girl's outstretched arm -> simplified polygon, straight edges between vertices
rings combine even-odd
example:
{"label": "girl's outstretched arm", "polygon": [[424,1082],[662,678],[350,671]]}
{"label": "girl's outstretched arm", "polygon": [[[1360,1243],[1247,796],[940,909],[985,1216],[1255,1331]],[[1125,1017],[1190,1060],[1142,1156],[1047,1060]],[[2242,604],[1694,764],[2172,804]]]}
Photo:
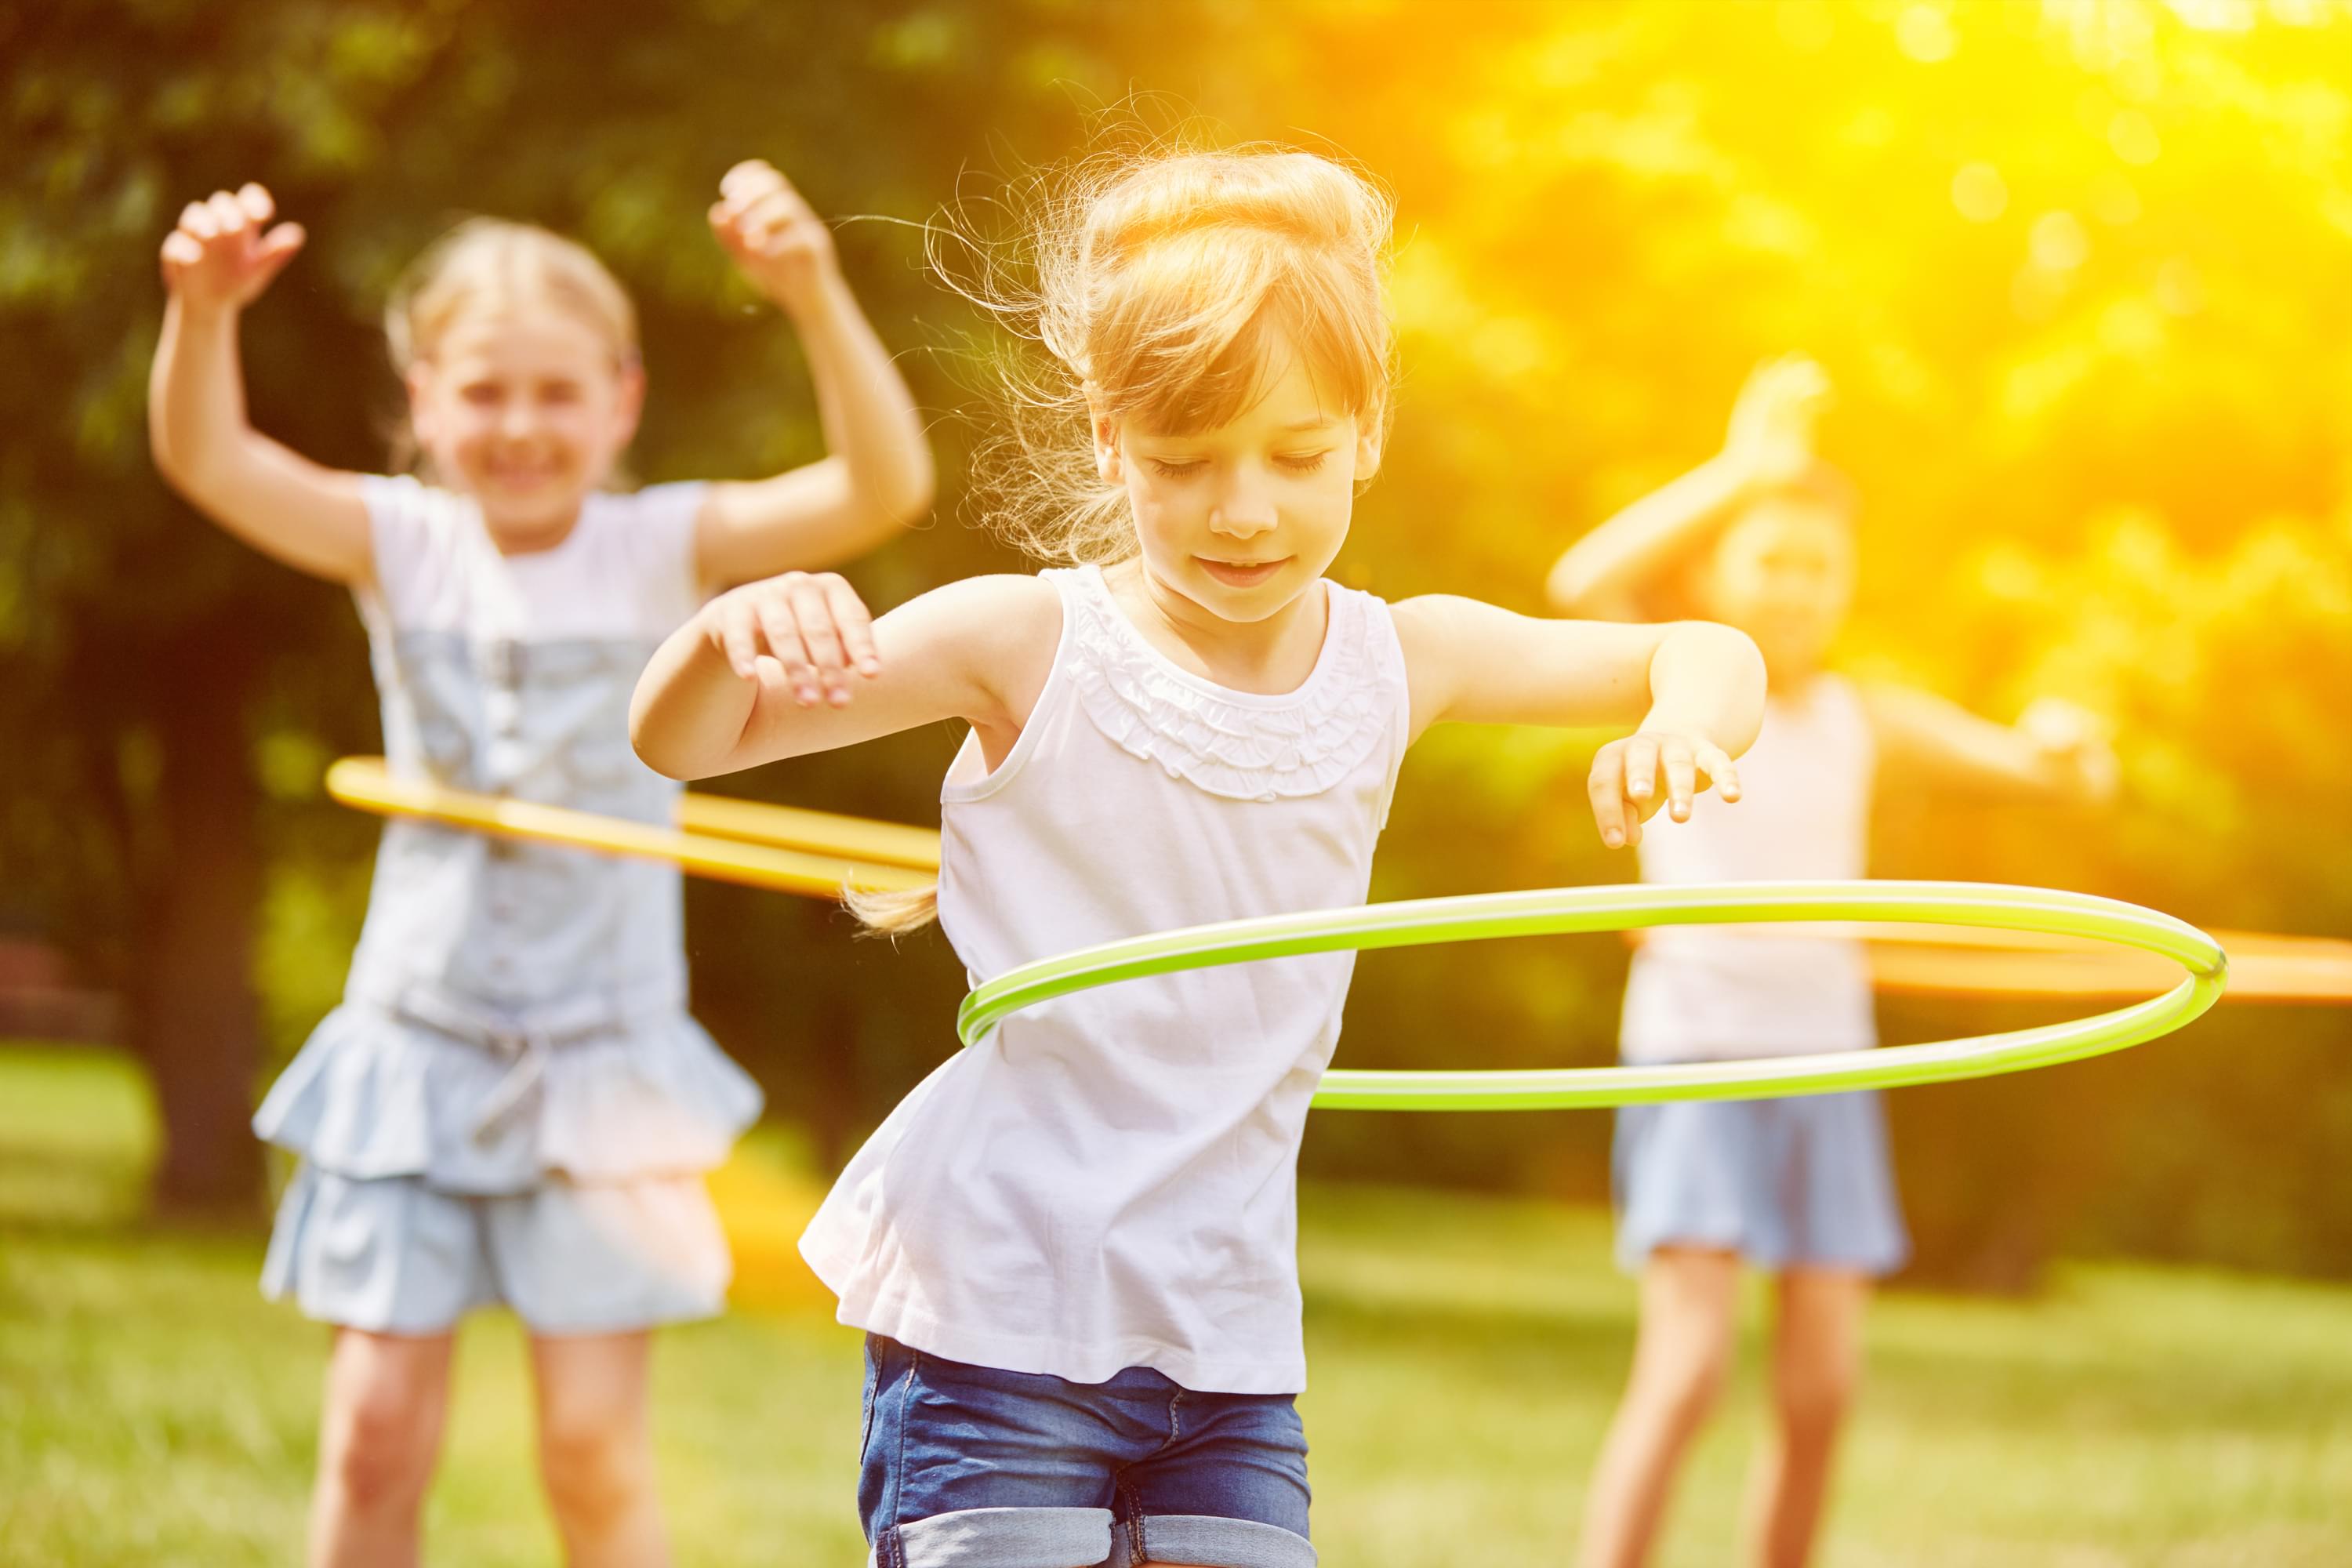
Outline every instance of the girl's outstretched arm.
{"label": "girl's outstretched arm", "polygon": [[264,187],[249,184],[234,195],[225,192],[187,206],[162,247],[161,263],[169,299],[150,386],[149,425],[152,455],[166,482],[232,534],[295,569],[334,581],[356,584],[372,574],[372,543],[358,477],[319,466],[254,429],[247,420],[238,344],[241,314],[300,248],[305,236],[298,224],[271,225],[275,205]]}
{"label": "girl's outstretched arm", "polygon": [[2071,703],[2047,698],[2032,705],[2014,727],[1986,720],[1933,693],[1900,685],[1875,683],[1859,689],[1880,752],[1882,775],[2014,798],[2104,804],[2114,796],[2119,781],[2116,762],[2094,715]]}
{"label": "girl's outstretched arm", "polygon": [[1546,580],[1549,603],[1561,614],[1625,621],[1644,619],[1643,600],[1667,569],[1686,557],[1693,546],[1760,489],[1797,478],[1812,460],[1812,426],[1828,395],[1828,380],[1812,361],[1793,356],[1767,362],[1751,374],[1736,403],[1724,448],[1706,462],[1624,509],[1585,535],[1560,556]]}
{"label": "girl's outstretched arm", "polygon": [[692,780],[850,744],[943,720],[964,719],[979,731],[992,768],[1011,749],[1044,686],[1061,632],[1061,603],[1052,584],[1024,574],[964,579],[923,595],[873,622],[847,583],[832,574],[792,573],[733,590],[713,600],[659,647],[637,684],[631,712],[632,742],[646,764],[673,778]]}
{"label": "girl's outstretched arm", "polygon": [[934,473],[923,427],[907,386],[840,272],[826,226],[781,174],[764,163],[750,162],[729,171],[709,216],[713,230],[748,279],[791,316],[808,360],[829,457],[768,479],[711,485],[698,522],[698,565],[707,582],[737,583],[793,568],[812,569],[860,555],[921,515],[930,505]]}
{"label": "girl's outstretched arm", "polygon": [[1414,735],[1443,721],[1571,726],[1635,726],[1635,732],[1601,748],[1588,784],[1598,829],[1611,847],[1640,842],[1640,823],[1664,804],[1676,821],[1688,819],[1694,794],[1711,785],[1727,801],[1738,798],[1735,759],[1753,742],[1762,721],[1766,688],[1762,657],[1744,633],[1703,621],[1640,625],[1535,619],[1463,597],[1430,596],[1402,602],[1393,610],[1407,664]]}

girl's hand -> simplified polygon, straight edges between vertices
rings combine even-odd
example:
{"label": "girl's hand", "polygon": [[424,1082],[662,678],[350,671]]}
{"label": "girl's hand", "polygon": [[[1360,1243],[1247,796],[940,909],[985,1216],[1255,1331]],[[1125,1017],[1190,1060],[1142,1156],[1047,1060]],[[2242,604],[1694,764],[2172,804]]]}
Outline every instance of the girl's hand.
{"label": "girl's hand", "polygon": [[2018,721],[2017,730],[2040,751],[2044,767],[2066,793],[2089,804],[2103,805],[2113,799],[2119,785],[2120,766],[2105,732],[2105,723],[2090,710],[2059,698],[2042,698],[2031,704]]}
{"label": "girl's hand", "polygon": [[1764,362],[1750,374],[1734,406],[1724,454],[1750,484],[1766,488],[1799,479],[1814,461],[1814,427],[1831,397],[1831,384],[1817,363],[1798,354]]}
{"label": "girl's hand", "polygon": [[307,236],[299,225],[289,222],[269,226],[275,209],[270,193],[257,184],[247,184],[234,195],[224,191],[184,207],[176,228],[163,243],[160,260],[164,285],[175,298],[193,307],[240,309],[257,298],[300,248]]}
{"label": "girl's hand", "polygon": [[736,164],[721,180],[721,198],[709,212],[713,232],[749,280],[780,306],[796,315],[816,305],[837,267],[831,231],[784,176],[767,163],[754,160]]}
{"label": "girl's hand", "polygon": [[788,687],[799,706],[813,707],[822,699],[839,708],[852,700],[851,671],[869,679],[880,673],[868,612],[850,585],[836,574],[793,572],[733,589],[709,603],[699,615],[702,634],[740,678],[773,689]]}
{"label": "girl's hand", "polygon": [[[1602,841],[1611,847],[1639,845],[1642,824],[1664,804],[1674,821],[1688,821],[1695,795],[1711,786],[1727,802],[1738,801],[1741,791],[1734,762],[1722,749],[1708,742],[1678,731],[1646,730],[1606,744],[1596,756],[1588,781],[1588,792]],[[1663,770],[1664,792],[1658,789]]]}

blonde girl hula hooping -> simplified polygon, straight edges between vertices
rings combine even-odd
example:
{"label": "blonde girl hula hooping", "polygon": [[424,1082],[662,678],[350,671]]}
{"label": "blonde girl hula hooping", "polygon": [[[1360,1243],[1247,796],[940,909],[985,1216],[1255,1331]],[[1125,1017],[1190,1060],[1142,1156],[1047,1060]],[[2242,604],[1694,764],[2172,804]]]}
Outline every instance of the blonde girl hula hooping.
{"label": "blonde girl hula hooping", "polygon": [[[544,1481],[571,1563],[642,1566],[667,1560],[646,1435],[649,1330],[719,1311],[730,1265],[701,1178],[759,1111],[759,1091],[688,1016],[677,869],[401,821],[386,826],[344,1003],[322,1023],[260,1107],[256,1131],[301,1158],[273,1232],[264,1287],[337,1329],[327,1380],[310,1562],[323,1565],[415,1563],[420,1504],[438,1454],[454,1325],[472,1307],[507,1304],[530,1331]],[[742,273],[793,320],[812,368],[830,456],[768,480],[607,489],[635,429],[645,382],[629,299],[590,252],[540,227],[484,219],[462,225],[419,258],[394,295],[386,322],[421,473],[373,478],[322,468],[255,430],[246,419],[238,321],[304,242],[257,184],[190,205],[161,251],[169,302],[152,387],[152,445],[161,471],[201,511],[266,554],[352,590],[370,638],[391,768],[437,783],[666,824],[676,790],[631,754],[625,710],[644,658],[718,587],[857,555],[926,508],[932,477],[916,408],[841,276],[824,225],[773,168],[748,162],[727,174],[709,219]]]}
{"label": "blonde girl hula hooping", "polygon": [[[1053,569],[954,583],[866,624],[838,581],[793,574],[723,595],[665,644],[640,684],[632,721],[640,755],[668,775],[703,777],[956,718],[970,729],[944,783],[937,917],[975,981],[1093,942],[1232,918],[1360,904],[1403,752],[1439,721],[1626,726],[1594,764],[1591,804],[1604,839],[1626,845],[1661,804],[1681,817],[1710,783],[1726,796],[1763,710],[1763,667],[1747,637],[1708,624],[1644,626],[1531,619],[1460,597],[1386,603],[1324,578],[1381,458],[1391,393],[1391,332],[1383,289],[1391,206],[1365,177],[1320,155],[1256,149],[1098,160],[1051,187],[1040,204],[1033,293],[989,301],[1034,331],[1059,382],[1024,388],[1007,527]],[[1295,1249],[1295,1162],[1310,1096],[1335,1044],[1354,955],[1343,952],[1155,976],[1040,1004],[949,1059],[900,1104],[841,1175],[802,1247],[867,1343],[867,1408],[858,1506],[880,1564],[1311,1563],[1304,1439],[1293,1398],[1306,1385]],[[902,928],[934,912],[929,897],[866,904],[876,923]]]}

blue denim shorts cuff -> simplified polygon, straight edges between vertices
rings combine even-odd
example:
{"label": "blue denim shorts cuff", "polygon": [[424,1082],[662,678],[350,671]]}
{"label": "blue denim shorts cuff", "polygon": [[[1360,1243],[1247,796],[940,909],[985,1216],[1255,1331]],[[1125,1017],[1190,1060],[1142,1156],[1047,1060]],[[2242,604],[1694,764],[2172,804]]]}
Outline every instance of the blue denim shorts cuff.
{"label": "blue denim shorts cuff", "polygon": [[1260,1521],[1200,1515],[1144,1516],[1133,1522],[1145,1552],[1140,1559],[1129,1555],[1125,1531],[1108,1568],[1129,1568],[1131,1563],[1173,1562],[1210,1568],[1316,1568],[1318,1553],[1307,1539],[1288,1530]]}
{"label": "blue denim shorts cuff", "polygon": [[919,1520],[895,1527],[877,1545],[871,1562],[880,1568],[1097,1568],[1109,1546],[1112,1515],[1108,1509],[1087,1508],[1002,1507],[964,1510]]}

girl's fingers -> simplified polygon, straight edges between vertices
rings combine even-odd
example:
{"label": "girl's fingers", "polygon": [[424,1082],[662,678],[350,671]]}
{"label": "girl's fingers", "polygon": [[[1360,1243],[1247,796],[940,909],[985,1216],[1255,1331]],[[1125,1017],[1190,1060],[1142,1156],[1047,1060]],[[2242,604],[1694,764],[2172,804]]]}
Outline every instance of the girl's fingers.
{"label": "girl's fingers", "polygon": [[740,215],[730,203],[714,204],[709,217],[714,232],[726,250],[740,260],[752,254],[755,247],[740,221]]}
{"label": "girl's fingers", "polygon": [[849,658],[829,604],[824,584],[813,577],[795,582],[791,592],[793,613],[802,632],[803,640],[826,699],[837,707],[849,701],[848,677]]}
{"label": "girl's fingers", "polygon": [[792,605],[776,594],[763,594],[757,601],[757,614],[770,653],[778,660],[797,703],[804,707],[814,705],[820,696],[815,672]]}
{"label": "girl's fingers", "polygon": [[826,583],[826,597],[845,650],[852,665],[863,678],[872,679],[880,673],[880,663],[872,634],[870,613],[846,582],[835,577]]}
{"label": "girl's fingers", "polygon": [[1623,742],[1617,742],[1603,747],[1596,758],[1588,780],[1588,795],[1597,827],[1605,845],[1614,848],[1626,843],[1628,817],[1623,793]]}
{"label": "girl's fingers", "polygon": [[1696,790],[1696,766],[1690,745],[1685,742],[1676,740],[1666,743],[1661,750],[1665,770],[1668,810],[1673,819],[1678,822],[1689,820]]}
{"label": "girl's fingers", "polygon": [[731,199],[747,199],[769,184],[781,181],[782,177],[765,160],[740,161],[724,174],[719,184],[722,195]]}
{"label": "girl's fingers", "polygon": [[266,258],[281,263],[301,248],[307,238],[307,232],[300,224],[289,222],[278,225],[266,233],[259,242],[259,251]]}
{"label": "girl's fingers", "polygon": [[719,618],[719,639],[730,667],[740,679],[757,679],[760,634],[757,618],[750,605],[740,599],[730,599],[720,605]]}
{"label": "girl's fingers", "polygon": [[1647,801],[1654,791],[1658,756],[1657,742],[1638,733],[1625,742],[1623,770],[1625,795],[1636,801]]}
{"label": "girl's fingers", "polygon": [[246,210],[233,195],[224,191],[217,192],[209,199],[207,205],[214,217],[218,232],[225,237],[243,236],[250,226]]}
{"label": "girl's fingers", "polygon": [[236,199],[250,222],[257,227],[268,224],[275,215],[274,201],[266,188],[256,183],[247,183],[236,194]]}
{"label": "girl's fingers", "polygon": [[1739,798],[1740,787],[1736,766],[1727,752],[1711,743],[1700,742],[1696,748],[1696,760],[1699,767],[1706,773],[1716,794],[1726,802],[1735,802]]}
{"label": "girl's fingers", "polygon": [[180,219],[180,228],[201,241],[214,238],[217,232],[216,225],[207,205],[201,202],[191,202],[184,207]]}
{"label": "girl's fingers", "polygon": [[164,261],[177,267],[192,266],[200,261],[204,254],[201,243],[189,234],[182,230],[176,229],[163,241],[162,255]]}
{"label": "girl's fingers", "polygon": [[789,191],[780,188],[761,193],[741,208],[748,227],[782,228],[802,215],[802,205]]}
{"label": "girl's fingers", "polygon": [[820,242],[820,224],[812,211],[795,196],[780,193],[763,199],[740,221],[750,242],[764,255],[776,256],[796,249],[814,249]]}

